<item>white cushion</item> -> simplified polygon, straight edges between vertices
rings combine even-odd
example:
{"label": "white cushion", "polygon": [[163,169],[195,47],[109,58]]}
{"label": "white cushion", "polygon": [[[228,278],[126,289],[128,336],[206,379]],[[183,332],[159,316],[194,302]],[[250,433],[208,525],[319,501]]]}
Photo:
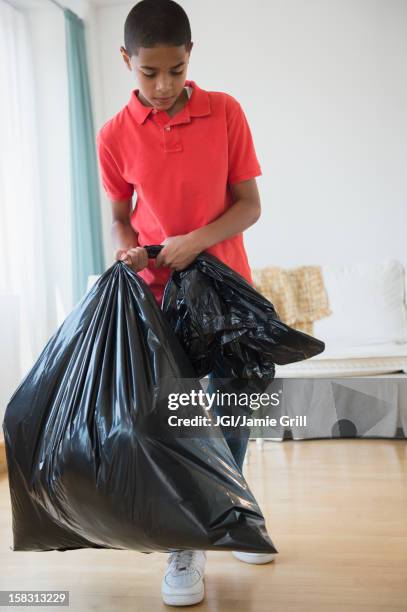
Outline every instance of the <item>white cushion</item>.
{"label": "white cushion", "polygon": [[306,361],[321,361],[329,359],[351,359],[355,358],[359,359],[364,358],[375,358],[398,357],[403,357],[407,359],[407,343],[391,342],[393,343],[383,343],[368,345],[367,344],[355,346],[339,346],[329,345],[323,352]]}
{"label": "white cushion", "polygon": [[401,343],[407,342],[407,309],[405,301],[405,270],[399,261],[387,261],[375,264],[360,263],[352,265],[326,265],[321,267],[332,313],[331,315],[314,323],[313,335],[325,342],[327,350],[331,346],[354,346],[396,342]]}
{"label": "white cushion", "polygon": [[383,374],[401,371],[407,372],[407,344],[393,343],[383,343],[375,345],[366,345],[350,347],[331,347],[315,357],[303,361],[276,367],[276,377],[293,377],[348,376]]}
{"label": "white cushion", "polygon": [[373,374],[383,374],[402,371],[407,373],[407,344],[393,343],[383,343],[375,345],[366,345],[350,347],[331,347],[322,353],[310,359],[282,366],[276,366],[276,377],[294,377],[349,376],[369,376]]}
{"label": "white cushion", "polygon": [[367,376],[400,372],[407,373],[407,357],[384,357],[382,358],[374,358],[331,360],[322,360],[315,362],[311,360],[305,361],[298,364],[291,364],[283,366],[276,366],[276,378],[287,378],[330,377],[353,376]]}

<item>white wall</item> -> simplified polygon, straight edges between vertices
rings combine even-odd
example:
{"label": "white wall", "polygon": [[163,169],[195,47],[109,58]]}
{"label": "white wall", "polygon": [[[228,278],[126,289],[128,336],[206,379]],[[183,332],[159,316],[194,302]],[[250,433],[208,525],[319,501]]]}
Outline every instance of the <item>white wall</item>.
{"label": "white wall", "polygon": [[[263,213],[258,223],[246,232],[246,244],[252,266],[314,264],[405,256],[405,235],[407,224],[406,188],[407,134],[407,83],[405,78],[407,3],[401,0],[254,0],[250,3],[243,0],[181,1],[190,18],[194,42],[188,76],[204,88],[229,92],[240,101],[248,116],[263,174],[258,180],[262,198]],[[100,74],[96,118],[97,128],[126,103],[135,85],[119,54],[124,20],[133,3],[119,3],[114,6],[101,6],[95,11],[93,27],[98,37],[92,56],[98,60]],[[104,222],[111,223],[107,200],[103,197]]]}

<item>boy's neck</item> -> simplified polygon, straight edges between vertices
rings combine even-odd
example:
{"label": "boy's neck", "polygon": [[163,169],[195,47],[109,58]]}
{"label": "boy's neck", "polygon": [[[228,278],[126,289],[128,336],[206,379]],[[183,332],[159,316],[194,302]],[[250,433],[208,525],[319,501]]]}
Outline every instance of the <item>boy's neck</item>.
{"label": "boy's neck", "polygon": [[182,92],[174,104],[171,108],[167,110],[167,114],[171,117],[182,110],[187,103],[189,99],[187,90],[184,86],[184,88]]}
{"label": "boy's neck", "polygon": [[[167,114],[171,117],[177,113],[184,108],[189,99],[188,92],[185,86],[179,97],[178,97],[173,106],[166,110]],[[151,107],[153,106],[141,95],[139,90],[136,94],[139,100],[144,106]]]}

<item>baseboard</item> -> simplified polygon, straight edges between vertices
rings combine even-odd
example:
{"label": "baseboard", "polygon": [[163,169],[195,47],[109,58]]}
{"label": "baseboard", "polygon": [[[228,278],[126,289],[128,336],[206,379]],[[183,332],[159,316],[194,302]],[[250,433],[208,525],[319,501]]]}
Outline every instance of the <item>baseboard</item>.
{"label": "baseboard", "polygon": [[0,439],[0,474],[6,473],[7,471],[6,455],[5,448],[5,443],[3,439]]}

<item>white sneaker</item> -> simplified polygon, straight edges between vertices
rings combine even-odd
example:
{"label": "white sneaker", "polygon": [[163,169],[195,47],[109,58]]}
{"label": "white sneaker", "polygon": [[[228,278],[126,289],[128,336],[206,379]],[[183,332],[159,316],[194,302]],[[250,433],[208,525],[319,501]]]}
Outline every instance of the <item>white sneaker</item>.
{"label": "white sneaker", "polygon": [[165,572],[162,582],[162,595],[164,603],[168,605],[181,606],[196,604],[202,601],[204,597],[204,582],[203,582],[206,559],[206,555],[205,551],[195,550],[183,550],[170,553],[168,560],[168,566]]}
{"label": "white sneaker", "polygon": [[253,553],[238,551],[232,551],[233,556],[239,560],[251,564],[265,564],[271,562],[275,560],[276,554],[272,553]]}

